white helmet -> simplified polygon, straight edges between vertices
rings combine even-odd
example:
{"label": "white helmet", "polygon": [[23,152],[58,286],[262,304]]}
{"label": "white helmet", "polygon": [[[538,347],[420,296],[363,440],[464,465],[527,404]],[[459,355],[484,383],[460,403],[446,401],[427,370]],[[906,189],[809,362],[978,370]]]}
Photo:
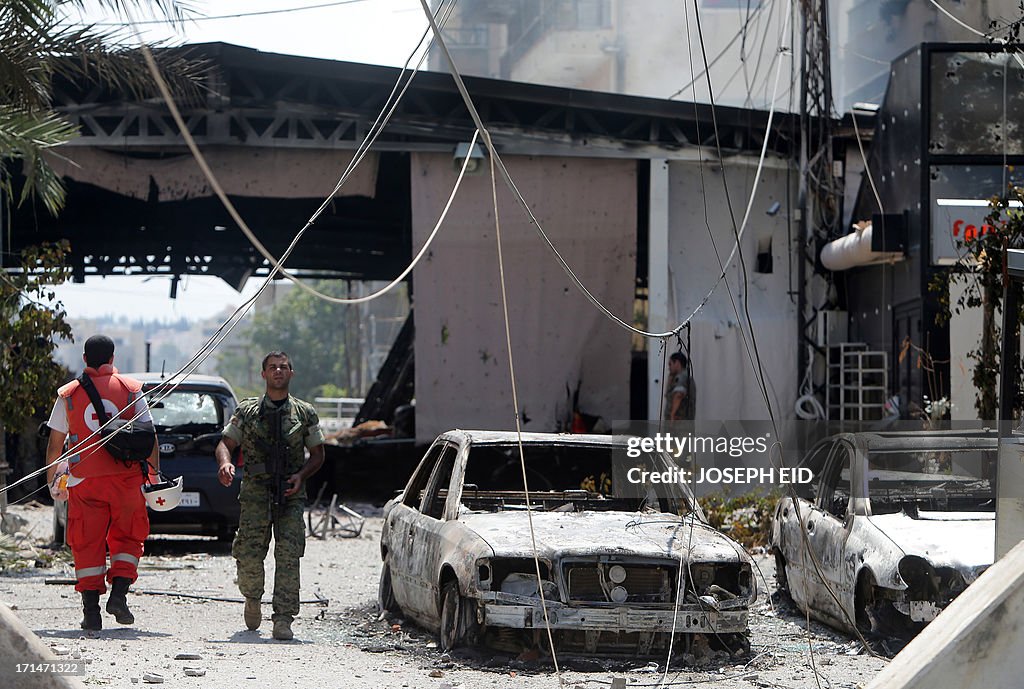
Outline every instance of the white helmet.
{"label": "white helmet", "polygon": [[180,476],[171,481],[165,480],[159,483],[143,485],[143,491],[145,500],[149,508],[155,511],[168,511],[174,509],[180,502],[183,489],[182,485],[183,477]]}

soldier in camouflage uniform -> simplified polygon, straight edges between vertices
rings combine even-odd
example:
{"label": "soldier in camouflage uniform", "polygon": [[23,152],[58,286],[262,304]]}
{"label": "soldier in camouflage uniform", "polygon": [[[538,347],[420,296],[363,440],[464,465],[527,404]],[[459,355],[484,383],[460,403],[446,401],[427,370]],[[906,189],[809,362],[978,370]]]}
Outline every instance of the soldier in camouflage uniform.
{"label": "soldier in camouflage uniform", "polygon": [[[291,621],[299,610],[299,562],[305,548],[304,501],[301,491],[304,482],[320,468],[324,458],[323,437],[316,412],[312,405],[288,394],[288,385],[294,373],[286,353],[274,350],[263,359],[261,375],[266,381],[266,395],[242,400],[224,430],[216,451],[221,484],[230,486],[236,472],[230,456],[241,445],[245,471],[239,498],[241,505],[240,523],[231,551],[236,560],[238,586],[245,598],[244,619],[249,630],[257,630],[262,619],[260,603],[264,590],[264,564],[273,528],[276,567],[273,601],[273,638],[284,640],[292,639]],[[278,488],[283,492],[283,505],[274,500]],[[285,464],[282,474],[274,474],[275,463]],[[305,460],[305,449],[309,449],[309,459]]]}

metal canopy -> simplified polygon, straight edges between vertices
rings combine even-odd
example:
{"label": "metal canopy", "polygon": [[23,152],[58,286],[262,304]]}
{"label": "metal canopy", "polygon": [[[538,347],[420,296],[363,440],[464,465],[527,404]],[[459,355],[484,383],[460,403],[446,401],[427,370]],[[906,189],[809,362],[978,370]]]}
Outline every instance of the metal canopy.
{"label": "metal canopy", "polygon": [[[373,124],[400,74],[400,69],[267,53],[220,42],[179,48],[208,62],[205,101],[180,104],[190,131],[202,149],[339,151],[355,149]],[[156,188],[146,201],[80,179],[68,181],[68,204],[58,220],[29,205],[15,210],[10,239],[11,251],[45,240],[70,239],[74,276],[138,273],[174,275],[217,274],[239,289],[248,276],[268,272],[264,259],[255,252],[213,195],[169,200]],[[422,72],[418,73],[373,149],[379,157],[374,195],[339,197],[303,239],[287,264],[298,274],[370,279],[393,279],[411,258],[409,151],[453,152],[457,143],[469,140],[475,128],[449,74]],[[465,81],[498,149],[507,154],[635,158],[694,158],[701,144],[705,158],[715,155],[711,108],[706,105],[525,84],[469,77]],[[122,94],[60,82],[54,87],[57,110],[81,127],[81,136],[67,145],[93,148],[116,156],[168,159],[187,155],[187,148],[161,100],[132,101]],[[231,197],[243,216],[272,253],[279,255],[322,199],[310,193],[309,198]],[[759,153],[768,117],[766,112],[723,107],[715,110],[721,145],[727,155]],[[788,115],[777,116],[769,142],[770,149],[787,156],[794,144],[786,134],[795,130]]]}
{"label": "metal canopy", "polygon": [[[212,65],[207,103],[183,109],[191,132],[199,144],[353,149],[358,145],[380,111],[401,71],[395,68],[268,53],[223,43],[189,45],[189,55],[205,58]],[[713,142],[712,111],[708,105],[552,87],[465,76],[466,85],[502,153],[644,158],[673,156]],[[419,72],[374,148],[378,150],[452,150],[452,143],[469,140],[474,128],[450,74]],[[129,103],[97,89],[79,94],[66,87],[57,92],[58,109],[82,127],[82,137],[71,145],[133,147],[184,145],[165,107],[159,102]],[[718,106],[715,111],[723,149],[730,152],[759,152],[769,113]],[[777,115],[769,147],[783,153],[789,143],[776,133],[792,131],[788,115]]]}

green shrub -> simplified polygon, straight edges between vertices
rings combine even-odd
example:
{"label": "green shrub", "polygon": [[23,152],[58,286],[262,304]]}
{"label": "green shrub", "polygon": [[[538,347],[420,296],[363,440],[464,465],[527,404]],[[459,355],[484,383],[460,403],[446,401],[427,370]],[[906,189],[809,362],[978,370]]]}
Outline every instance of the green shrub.
{"label": "green shrub", "polygon": [[771,531],[771,520],[776,503],[783,496],[779,490],[766,493],[757,491],[743,495],[731,496],[719,491],[697,499],[711,526],[720,530],[746,548],[765,547],[769,544]]}

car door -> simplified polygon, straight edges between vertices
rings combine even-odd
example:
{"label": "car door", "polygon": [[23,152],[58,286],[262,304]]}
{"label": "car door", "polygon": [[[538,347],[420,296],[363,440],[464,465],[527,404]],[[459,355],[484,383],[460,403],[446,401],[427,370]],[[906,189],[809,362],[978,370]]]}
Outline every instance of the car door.
{"label": "car door", "polygon": [[815,555],[816,563],[807,557],[804,568],[807,579],[808,604],[812,608],[833,619],[837,624],[844,624],[843,613],[837,598],[842,601],[852,586],[851,576],[848,572],[846,550],[852,519],[848,512],[850,493],[850,470],[853,450],[845,440],[840,439],[831,449],[820,476],[819,490],[814,505],[803,514],[803,525],[811,551]]}
{"label": "car door", "polygon": [[441,529],[444,524],[445,505],[458,451],[457,444],[445,441],[439,444],[439,454],[417,510],[409,512],[404,548],[405,558],[404,565],[408,575],[406,595],[406,605],[402,607],[414,613],[422,620],[435,623],[437,617],[438,583],[436,579],[441,543]]}
{"label": "car door", "polygon": [[412,610],[417,587],[412,568],[413,553],[411,527],[416,518],[430,478],[446,444],[438,439],[428,450],[414,472],[399,500],[387,514],[382,531],[382,543],[386,551],[386,557],[391,576],[392,587],[396,601],[403,610]]}
{"label": "car door", "polygon": [[[816,503],[797,495],[790,495],[781,500],[776,512],[779,528],[775,545],[779,548],[785,561],[786,570],[785,574],[791,596],[799,605],[805,605],[808,599],[807,588],[816,578],[812,562],[805,549],[804,532],[808,514],[812,512]],[[812,448],[801,462],[801,466],[811,467],[816,473],[817,481],[815,488],[816,494],[820,495],[823,489],[822,483],[823,473],[820,469],[826,464],[834,448],[834,439],[820,442]]]}

